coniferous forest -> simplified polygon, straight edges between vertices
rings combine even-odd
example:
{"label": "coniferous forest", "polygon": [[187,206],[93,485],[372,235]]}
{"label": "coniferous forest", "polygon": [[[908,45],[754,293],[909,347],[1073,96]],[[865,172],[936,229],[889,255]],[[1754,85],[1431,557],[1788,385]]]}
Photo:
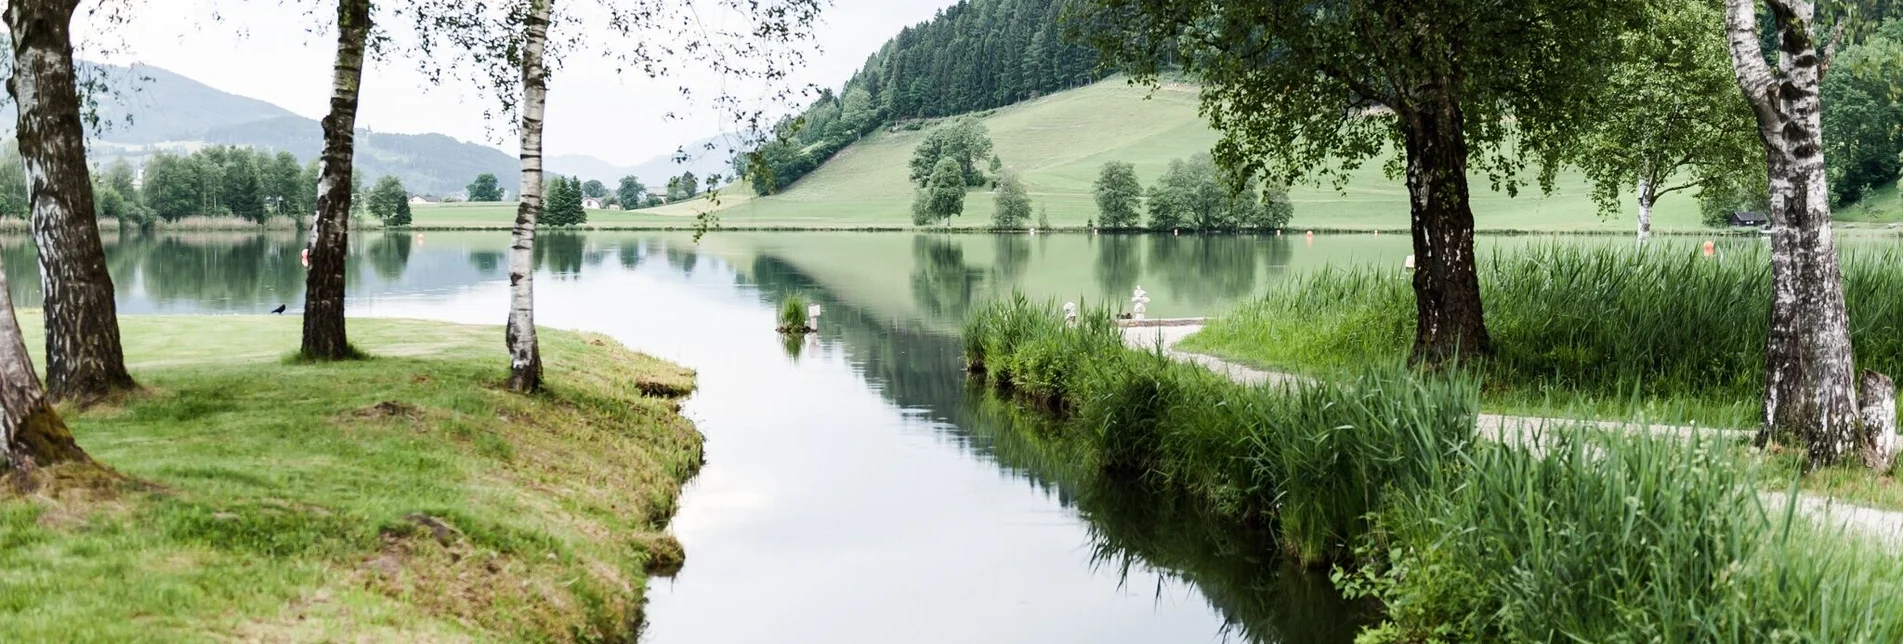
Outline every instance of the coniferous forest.
{"label": "coniferous forest", "polygon": [[744,154],[738,161],[737,176],[749,176],[757,194],[770,194],[800,179],[847,145],[878,127],[913,120],[950,116],[1000,107],[1054,92],[1089,84],[1106,76],[1093,49],[1065,37],[1062,17],[1071,0],[969,0],[945,9],[932,20],[905,29],[881,48],[848,80],[840,92],[827,90],[802,113],[779,122],[752,162]]}

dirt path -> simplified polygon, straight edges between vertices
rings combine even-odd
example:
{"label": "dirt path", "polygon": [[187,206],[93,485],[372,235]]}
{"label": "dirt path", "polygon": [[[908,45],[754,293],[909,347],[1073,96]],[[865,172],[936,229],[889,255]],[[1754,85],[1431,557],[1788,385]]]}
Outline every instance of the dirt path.
{"label": "dirt path", "polygon": [[[1178,322],[1164,326],[1129,327],[1124,329],[1125,343],[1135,348],[1161,351],[1172,360],[1198,365],[1246,385],[1269,384],[1286,385],[1310,382],[1309,378],[1293,374],[1256,369],[1208,355],[1177,350],[1174,345],[1203,328],[1200,324]],[[1798,496],[1797,507],[1799,512],[1822,523],[1877,540],[1894,549],[1903,549],[1903,512],[1859,506],[1828,497],[1805,493]],[[1627,423],[1488,414],[1480,414],[1475,422],[1478,435],[1493,441],[1532,445],[1547,427],[1588,425],[1607,431],[1635,431],[1634,425]],[[1641,430],[1655,435],[1688,437],[1700,432],[1737,432],[1675,425],[1650,425]],[[1762,492],[1759,499],[1773,516],[1780,516],[1788,497],[1788,492]]]}

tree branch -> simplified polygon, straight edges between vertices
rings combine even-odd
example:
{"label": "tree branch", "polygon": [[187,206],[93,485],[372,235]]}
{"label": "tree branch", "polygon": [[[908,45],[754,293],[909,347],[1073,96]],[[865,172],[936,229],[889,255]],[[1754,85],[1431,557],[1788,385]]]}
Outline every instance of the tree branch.
{"label": "tree branch", "polygon": [[1725,18],[1728,46],[1733,65],[1733,70],[1742,91],[1758,118],[1761,130],[1774,129],[1778,120],[1774,76],[1764,59],[1760,44],[1755,13],[1756,0],[1726,0]]}
{"label": "tree branch", "polygon": [[1839,21],[1833,28],[1831,36],[1820,52],[1819,69],[1819,83],[1822,83],[1834,58],[1837,46],[1841,41],[1845,28],[1845,22]]}

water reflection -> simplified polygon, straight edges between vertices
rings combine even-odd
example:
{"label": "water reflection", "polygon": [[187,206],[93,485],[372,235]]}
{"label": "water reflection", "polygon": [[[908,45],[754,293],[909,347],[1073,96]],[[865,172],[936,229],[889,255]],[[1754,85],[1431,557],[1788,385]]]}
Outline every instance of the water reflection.
{"label": "water reflection", "polygon": [[1138,245],[1138,237],[1131,235],[1108,235],[1092,238],[1096,248],[1095,279],[1099,287],[1099,294],[1107,301],[1114,301],[1131,293],[1137,284],[1142,272],[1142,261]]}
{"label": "water reflection", "polygon": [[[911,279],[914,300],[920,311],[929,318],[941,321],[959,321],[971,307],[979,284],[984,280],[985,272],[967,265],[962,241],[939,235],[920,235],[913,238],[914,267]],[[1014,256],[1013,262],[1022,263],[1022,256]]]}

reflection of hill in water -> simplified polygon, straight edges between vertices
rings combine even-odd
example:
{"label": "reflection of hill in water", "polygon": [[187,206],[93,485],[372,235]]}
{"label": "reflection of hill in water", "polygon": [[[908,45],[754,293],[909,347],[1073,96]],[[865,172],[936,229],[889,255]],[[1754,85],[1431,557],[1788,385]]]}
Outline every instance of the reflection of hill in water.
{"label": "reflection of hill in water", "polygon": [[[109,236],[103,241],[121,313],[134,314],[167,311],[261,313],[281,304],[302,305],[306,272],[300,261],[303,237],[287,231],[263,232],[220,232]],[[373,233],[351,235],[352,250],[346,261],[346,283],[352,300],[398,291],[419,292],[466,286],[496,277],[472,261],[479,251],[451,252],[422,252],[427,243],[422,237],[406,233]],[[0,265],[5,268],[11,293],[20,307],[38,307],[42,299],[36,253],[30,239],[23,236],[0,236]],[[577,268],[582,260],[581,246],[557,241],[549,253],[563,259],[573,254]]]}
{"label": "reflection of hill in water", "polygon": [[[962,343],[955,337],[930,331],[922,322],[881,318],[838,299],[791,264],[768,254],[755,257],[748,271],[736,271],[740,283],[754,287],[769,305],[797,292],[825,306],[820,335],[824,347],[844,351],[869,384],[890,402],[937,422],[941,439],[990,462],[1060,501],[1086,518],[1098,563],[1118,570],[1141,565],[1194,585],[1229,624],[1229,635],[1250,642],[1350,642],[1361,623],[1323,575],[1286,571],[1267,536],[1249,533],[1210,515],[1195,503],[1127,485],[1113,484],[1096,475],[1088,457],[1061,442],[1046,440],[1052,428],[1039,426],[1039,419],[970,386],[962,370]],[[914,280],[942,290],[920,298],[944,305],[962,301],[967,287],[983,276],[962,266],[955,252],[929,248],[939,265],[919,264]],[[690,271],[692,263],[657,248],[644,251],[663,255],[676,270]],[[942,313],[962,317],[965,311],[948,306]]]}

